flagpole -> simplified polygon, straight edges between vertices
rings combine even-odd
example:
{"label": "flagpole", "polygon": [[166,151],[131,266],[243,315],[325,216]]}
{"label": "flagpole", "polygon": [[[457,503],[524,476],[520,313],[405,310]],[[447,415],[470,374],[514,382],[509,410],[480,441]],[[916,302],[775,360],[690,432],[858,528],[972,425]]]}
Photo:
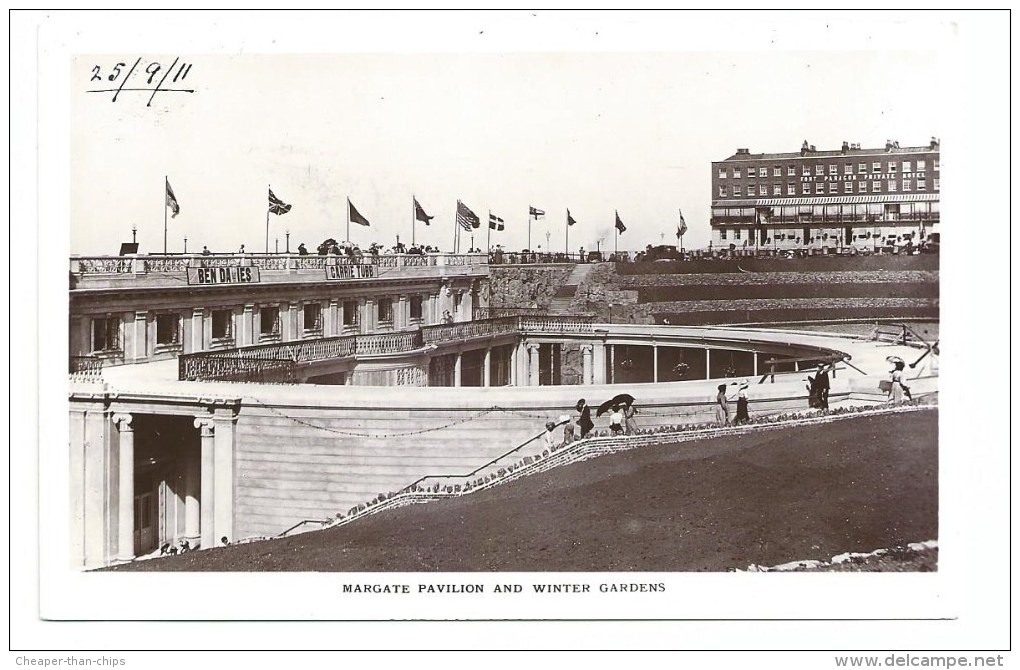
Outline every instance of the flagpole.
{"label": "flagpole", "polygon": [[614,255],[618,255],[618,244],[619,226],[616,225],[616,221],[619,221],[618,211],[613,210],[615,215],[614,226]]}
{"label": "flagpole", "polygon": [[567,217],[565,229],[565,252],[569,260],[569,229],[570,225],[569,218],[569,210],[567,210]]}
{"label": "flagpole", "polygon": [[528,226],[528,243],[527,247],[529,252],[532,251],[531,242],[531,224],[532,220],[531,213],[531,208],[529,205]]}
{"label": "flagpole", "polygon": [[457,254],[457,243],[459,239],[459,222],[457,216],[459,212],[461,202],[458,198],[457,203],[457,208],[455,214],[455,235],[454,239],[452,252]]}
{"label": "flagpole", "polygon": [[166,195],[169,191],[168,178],[165,174],[164,206],[164,255],[168,254],[167,253],[167,229],[168,225],[167,220],[167,212]]}
{"label": "flagpole", "polygon": [[351,243],[350,236],[350,205],[349,196],[345,199],[347,199],[347,221],[346,240],[349,245]]}
{"label": "flagpole", "polygon": [[416,216],[415,205],[416,199],[413,193],[412,195],[412,246],[416,245],[415,244],[415,234]]}
{"label": "flagpole", "polygon": [[491,241],[492,219],[491,208],[488,212],[489,216],[487,231],[487,238],[486,253],[489,253],[491,250]]}
{"label": "flagpole", "polygon": [[[267,203],[266,222],[266,244],[265,246],[266,250],[267,255],[268,253],[269,231],[269,215],[270,211]],[[268,190],[271,191],[271,184],[268,185]]]}

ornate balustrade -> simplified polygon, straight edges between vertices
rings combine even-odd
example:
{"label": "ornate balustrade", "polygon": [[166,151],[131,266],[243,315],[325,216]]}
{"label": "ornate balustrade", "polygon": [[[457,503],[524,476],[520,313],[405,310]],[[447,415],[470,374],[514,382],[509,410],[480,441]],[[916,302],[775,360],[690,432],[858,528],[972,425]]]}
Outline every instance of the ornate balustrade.
{"label": "ornate balustrade", "polygon": [[191,354],[179,356],[179,380],[210,380],[267,383],[281,383],[294,382],[296,363],[292,360],[245,358],[237,356],[212,354]]}
{"label": "ornate balustrade", "polygon": [[447,324],[440,324],[421,328],[424,344],[437,344],[445,342],[518,332],[519,328],[519,317],[512,316],[498,318]]}
{"label": "ornate balustrade", "polygon": [[420,330],[401,332],[356,336],[356,351],[358,355],[374,355],[406,352],[421,348],[423,344],[422,334]]}
{"label": "ornate balustrade", "polygon": [[102,375],[103,359],[90,356],[71,356],[69,360],[69,372],[73,380],[78,381],[102,381]]}
{"label": "ornate balustrade", "polygon": [[286,254],[232,254],[226,255],[176,254],[172,255],[103,256],[75,256],[70,258],[69,272],[80,275],[169,274],[184,274],[190,268],[253,266],[262,270],[279,271],[321,269],[329,265],[372,265],[382,268],[426,268],[444,266],[469,266],[486,265],[487,257],[481,254],[419,254],[379,255],[363,254],[356,256],[330,256]]}
{"label": "ornate balustrade", "polygon": [[539,316],[521,316],[519,328],[524,333],[552,333],[556,334],[569,333],[593,333],[594,315],[556,316],[551,315]]}

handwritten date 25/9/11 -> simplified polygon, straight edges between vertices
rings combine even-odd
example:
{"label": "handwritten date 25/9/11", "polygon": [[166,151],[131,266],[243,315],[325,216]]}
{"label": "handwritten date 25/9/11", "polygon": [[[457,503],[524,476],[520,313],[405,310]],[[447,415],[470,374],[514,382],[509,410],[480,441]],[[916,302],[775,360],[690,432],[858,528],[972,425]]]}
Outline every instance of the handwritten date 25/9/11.
{"label": "handwritten date 25/9/11", "polygon": [[[139,57],[129,66],[127,61],[92,66],[90,82],[96,88],[88,89],[88,93],[113,93],[112,102],[116,102],[121,93],[150,93],[146,106],[150,107],[156,94],[168,92],[177,93],[194,93],[195,89],[184,88],[185,81],[192,70],[192,64],[182,62],[179,56],[167,67],[157,61],[151,61],[143,65],[144,59]],[[107,87],[108,83],[117,87]]]}

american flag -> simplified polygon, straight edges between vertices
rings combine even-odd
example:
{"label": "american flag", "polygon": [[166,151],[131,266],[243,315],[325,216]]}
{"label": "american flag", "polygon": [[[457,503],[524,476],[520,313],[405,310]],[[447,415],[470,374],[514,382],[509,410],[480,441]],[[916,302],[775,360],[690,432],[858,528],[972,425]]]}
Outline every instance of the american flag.
{"label": "american flag", "polygon": [[469,231],[480,227],[480,221],[478,216],[470,209],[460,201],[458,199],[457,204],[456,221],[464,230]]}

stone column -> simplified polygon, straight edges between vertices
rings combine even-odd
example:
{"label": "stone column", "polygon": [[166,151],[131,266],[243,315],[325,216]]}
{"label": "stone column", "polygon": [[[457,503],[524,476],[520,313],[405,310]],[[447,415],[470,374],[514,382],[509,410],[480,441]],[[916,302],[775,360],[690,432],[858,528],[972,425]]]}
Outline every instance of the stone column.
{"label": "stone column", "polygon": [[201,515],[202,511],[201,498],[202,492],[200,488],[202,472],[202,458],[207,448],[207,443],[211,444],[213,439],[213,426],[211,420],[207,417],[199,417],[194,420],[195,426],[200,429],[201,446],[197,453],[193,450],[187,455],[184,466],[185,520],[184,536],[193,547],[198,545],[201,538]]}
{"label": "stone column", "polygon": [[540,386],[540,365],[539,356],[540,346],[536,343],[527,343],[529,366],[529,375],[528,386]]}
{"label": "stone column", "polygon": [[593,383],[592,366],[593,368],[593,346],[589,344],[585,344],[580,347],[582,359],[582,385],[589,385]]}
{"label": "stone column", "polygon": [[117,559],[121,561],[130,561],[135,557],[134,548],[134,436],[131,424],[133,418],[131,414],[119,413],[113,415],[113,421],[117,427],[119,435],[118,464],[118,545]]}
{"label": "stone column", "polygon": [[593,384],[606,384],[606,346],[604,342],[596,342],[593,344],[592,359],[592,371],[593,375],[592,380]]}
{"label": "stone column", "polygon": [[254,304],[245,304],[243,310],[239,346],[250,345],[254,343],[255,317],[255,313]]}
{"label": "stone column", "polygon": [[455,359],[454,372],[454,387],[461,387],[462,356],[462,352],[457,351]]}
{"label": "stone column", "polygon": [[340,330],[339,321],[339,300],[334,298],[329,301],[326,319],[324,325],[324,336],[329,337],[339,335]]}
{"label": "stone column", "polygon": [[758,372],[758,353],[753,351],[752,355],[753,365],[753,376],[757,377],[759,373]]}
{"label": "stone column", "polygon": [[519,376],[518,372],[519,364],[518,355],[520,347],[520,344],[516,344],[511,348],[510,359],[510,386],[518,386],[518,380]]}
{"label": "stone column", "polygon": [[368,333],[374,330],[374,311],[375,305],[374,300],[366,298],[362,298],[360,302],[361,315],[362,317],[359,321],[361,325],[360,333]]}
{"label": "stone column", "polygon": [[711,350],[707,348],[705,349],[706,369],[705,367],[706,373],[706,379],[711,379],[711,370],[710,366]]}
{"label": "stone column", "polygon": [[655,344],[653,344],[653,383],[658,383],[658,346]]}
{"label": "stone column", "polygon": [[399,297],[397,304],[397,308],[394,315],[394,329],[397,330],[404,328],[408,325],[409,320],[407,296],[402,294]]}
{"label": "stone column", "polygon": [[615,383],[615,345],[608,345],[609,363],[609,376],[608,383]]}
{"label": "stone column", "polygon": [[304,334],[304,302],[296,302],[290,304],[291,324],[291,339],[296,340],[302,339]]}
{"label": "stone column", "polygon": [[491,374],[490,370],[491,356],[491,347],[485,349],[485,354],[483,360],[483,374],[482,385],[488,388],[491,384]]}
{"label": "stone column", "polygon": [[[136,361],[144,360],[147,356],[147,311],[136,311],[134,320],[130,327],[131,341],[131,348],[130,352],[131,360]],[[125,351],[126,355],[129,352]]]}
{"label": "stone column", "polygon": [[234,441],[235,413],[232,409],[218,408],[214,411],[214,474],[214,530],[213,545],[202,546],[218,546],[222,537],[227,537],[229,541],[234,541],[233,526],[234,459]]}
{"label": "stone column", "polygon": [[202,548],[208,548],[216,546],[214,521],[215,501],[215,466],[214,429],[211,417],[195,419],[195,426],[201,429],[200,482],[200,544]]}
{"label": "stone column", "polygon": [[191,322],[192,329],[191,340],[191,352],[197,352],[205,350],[204,337],[204,309],[196,306],[193,310]]}
{"label": "stone column", "polygon": [[280,331],[281,341],[290,341],[294,339],[292,311],[290,302],[282,302],[279,306]]}

